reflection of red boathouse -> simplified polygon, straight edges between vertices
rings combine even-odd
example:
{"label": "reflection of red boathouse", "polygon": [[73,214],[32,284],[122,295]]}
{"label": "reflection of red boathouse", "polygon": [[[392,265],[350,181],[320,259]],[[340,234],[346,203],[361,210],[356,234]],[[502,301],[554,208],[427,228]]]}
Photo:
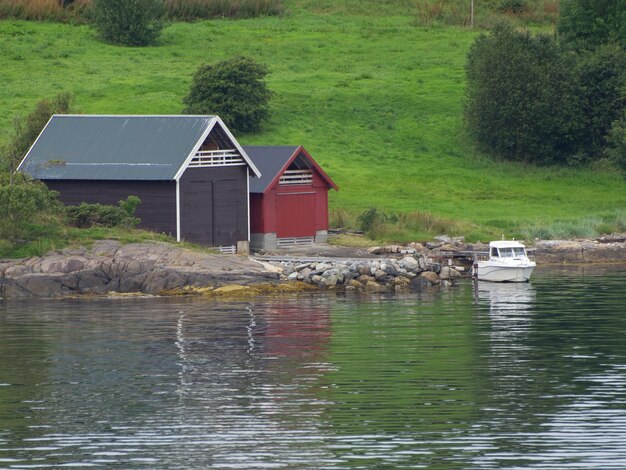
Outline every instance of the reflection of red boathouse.
{"label": "reflection of red boathouse", "polygon": [[264,337],[264,353],[272,356],[289,358],[298,361],[305,359],[317,358],[326,352],[331,337],[331,321],[328,305],[308,303],[304,304],[294,301],[267,307],[264,316],[266,327]]}

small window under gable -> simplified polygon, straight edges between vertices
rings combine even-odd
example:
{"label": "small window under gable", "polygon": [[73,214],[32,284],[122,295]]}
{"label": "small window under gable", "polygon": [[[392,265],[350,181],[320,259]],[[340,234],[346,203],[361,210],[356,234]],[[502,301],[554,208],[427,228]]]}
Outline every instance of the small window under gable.
{"label": "small window under gable", "polygon": [[187,166],[192,167],[238,166],[245,165],[245,161],[221,127],[215,126],[211,132]]}
{"label": "small window under gable", "polygon": [[281,185],[311,185],[313,182],[313,173],[307,160],[302,155],[298,155],[281,176],[279,183]]}

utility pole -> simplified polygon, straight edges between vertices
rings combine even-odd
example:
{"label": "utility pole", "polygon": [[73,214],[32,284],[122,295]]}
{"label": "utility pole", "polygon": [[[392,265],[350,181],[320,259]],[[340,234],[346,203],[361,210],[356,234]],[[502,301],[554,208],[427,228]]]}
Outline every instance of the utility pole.
{"label": "utility pole", "polygon": [[470,5],[470,23],[472,30],[474,27],[474,0],[471,0]]}

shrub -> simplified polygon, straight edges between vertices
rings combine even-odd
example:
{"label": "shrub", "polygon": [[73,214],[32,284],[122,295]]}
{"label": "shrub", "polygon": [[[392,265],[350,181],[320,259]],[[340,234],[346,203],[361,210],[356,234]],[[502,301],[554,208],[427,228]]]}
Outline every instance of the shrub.
{"label": "shrub", "polygon": [[376,208],[371,208],[358,215],[357,221],[359,225],[359,229],[367,235],[371,239],[375,239],[379,237],[383,231],[384,225],[388,221],[388,217],[383,212],[379,212]]}
{"label": "shrub", "polygon": [[195,73],[189,94],[184,98],[183,103],[187,106],[182,112],[186,114],[210,114],[219,115],[230,129],[235,133],[258,131],[262,122],[269,117],[269,104],[272,93],[267,87],[263,80],[268,73],[268,68],[247,57],[239,56],[213,65],[209,64],[201,66]]}
{"label": "shrub", "polygon": [[562,43],[576,50],[593,49],[601,45],[611,43],[618,44],[622,47],[626,47],[626,0],[562,0],[560,6],[560,16],[557,30]]}
{"label": "shrub", "polygon": [[11,243],[20,239],[29,238],[29,225],[39,218],[53,217],[59,214],[61,210],[61,206],[57,198],[57,193],[48,189],[43,183],[33,181],[21,174],[17,174],[11,179],[7,173],[0,175],[0,238],[6,240]]}
{"label": "shrub", "polygon": [[134,227],[141,221],[133,216],[137,206],[141,201],[137,196],[130,196],[125,200],[119,201],[118,206],[106,205],[97,203],[93,204],[83,202],[79,205],[75,206],[66,206],[65,211],[69,225],[81,228],[88,228],[96,226],[109,227],[123,227],[127,228]]}
{"label": "shrub", "polygon": [[92,0],[92,20],[95,27],[104,41],[115,44],[131,46],[146,46],[155,43],[159,36],[164,25],[162,20],[164,9],[163,0]]}
{"label": "shrub", "polygon": [[524,11],[527,5],[525,0],[500,0],[499,10],[509,13],[518,14]]}
{"label": "shrub", "polygon": [[576,150],[577,130],[579,126],[578,103],[573,59],[561,53],[553,37],[541,35],[534,37],[527,33],[518,32],[507,26],[499,26],[489,35],[481,35],[470,48],[466,67],[467,81],[466,125],[470,133],[483,150],[507,159],[546,164],[566,162],[567,157]]}
{"label": "shrub", "polygon": [[12,173],[17,167],[48,121],[53,114],[61,114],[70,112],[72,99],[70,93],[61,93],[51,100],[45,99],[38,101],[34,110],[24,118],[18,117],[14,118],[14,128],[15,134],[7,146],[2,149],[0,160],[2,164],[2,170]]}
{"label": "shrub", "polygon": [[613,123],[606,139],[607,143],[607,147],[604,151],[605,155],[611,159],[622,171],[626,179],[626,112],[621,118]]}
{"label": "shrub", "polygon": [[601,156],[605,144],[605,140],[613,122],[620,118],[626,105],[626,52],[620,46],[607,45],[600,47],[592,52],[584,52],[579,55],[577,67],[577,79],[578,95],[580,99],[580,113],[582,129],[579,135],[579,152],[595,158]]}

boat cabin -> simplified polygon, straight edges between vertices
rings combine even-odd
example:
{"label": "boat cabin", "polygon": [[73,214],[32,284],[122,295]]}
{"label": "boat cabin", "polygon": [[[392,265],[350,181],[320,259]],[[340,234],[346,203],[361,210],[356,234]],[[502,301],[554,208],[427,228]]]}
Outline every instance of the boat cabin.
{"label": "boat cabin", "polygon": [[513,241],[498,241],[494,242],[490,242],[489,246],[490,248],[490,257],[493,258],[513,258],[511,259],[523,258],[527,256],[526,253],[525,246],[519,242]]}

